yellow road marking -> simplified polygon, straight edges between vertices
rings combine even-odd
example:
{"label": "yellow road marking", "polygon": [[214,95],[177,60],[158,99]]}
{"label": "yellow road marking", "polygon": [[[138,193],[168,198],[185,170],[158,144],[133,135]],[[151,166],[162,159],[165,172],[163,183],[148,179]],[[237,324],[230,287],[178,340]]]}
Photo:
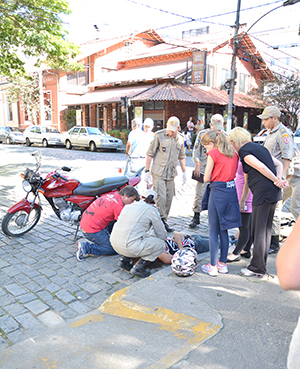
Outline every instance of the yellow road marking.
{"label": "yellow road marking", "polygon": [[168,309],[160,307],[150,308],[123,300],[126,295],[128,290],[131,287],[127,287],[119,291],[118,291],[111,296],[97,309],[103,313],[135,320],[153,323],[160,325],[159,328],[170,332],[180,339],[187,339],[190,344],[198,343],[216,333],[220,326],[218,325],[213,326],[209,323],[203,322],[193,317],[180,313],[176,313]]}
{"label": "yellow road marking", "polygon": [[76,328],[80,326],[82,326],[86,324],[90,324],[92,322],[99,322],[104,320],[104,318],[102,314],[101,315],[96,314],[92,315],[92,314],[84,318],[78,320],[70,324],[70,325],[72,328]]}

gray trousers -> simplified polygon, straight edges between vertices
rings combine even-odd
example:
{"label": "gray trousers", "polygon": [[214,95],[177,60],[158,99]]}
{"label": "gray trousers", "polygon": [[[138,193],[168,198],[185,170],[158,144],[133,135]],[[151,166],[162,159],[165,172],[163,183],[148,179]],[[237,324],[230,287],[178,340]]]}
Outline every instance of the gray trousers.
{"label": "gray trousers", "polygon": [[283,189],[283,203],[289,199],[290,197],[291,199],[291,211],[296,221],[300,214],[300,177],[294,176],[293,176],[288,179],[289,185],[289,187]]}
{"label": "gray trousers", "polygon": [[195,189],[195,196],[193,205],[193,209],[192,209],[194,213],[199,213],[201,212],[201,208],[202,198],[207,184],[205,183],[201,183],[197,181]]}
{"label": "gray trousers", "polygon": [[174,179],[170,180],[164,180],[160,177],[158,176],[152,175],[153,181],[153,190],[157,193],[157,197],[156,204],[159,210],[162,219],[167,220],[170,210],[173,198],[175,194],[175,188]]}

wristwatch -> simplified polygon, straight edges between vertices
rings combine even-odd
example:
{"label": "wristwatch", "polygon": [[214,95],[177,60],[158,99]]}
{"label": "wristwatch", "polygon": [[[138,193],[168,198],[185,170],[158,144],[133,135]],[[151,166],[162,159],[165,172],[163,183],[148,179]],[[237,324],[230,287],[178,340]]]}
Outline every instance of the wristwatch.
{"label": "wristwatch", "polygon": [[145,169],[145,173],[148,173],[150,170],[149,169]]}

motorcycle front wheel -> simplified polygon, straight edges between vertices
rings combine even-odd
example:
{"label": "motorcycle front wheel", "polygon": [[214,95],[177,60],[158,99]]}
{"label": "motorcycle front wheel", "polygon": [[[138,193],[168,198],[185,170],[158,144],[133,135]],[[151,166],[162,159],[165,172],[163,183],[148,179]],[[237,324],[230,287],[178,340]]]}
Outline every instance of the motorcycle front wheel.
{"label": "motorcycle front wheel", "polygon": [[[41,215],[41,207],[33,208],[29,215],[23,210],[13,213],[7,213],[3,219],[2,224],[2,229],[3,233],[9,237],[19,237],[25,234],[35,227],[40,219]],[[25,224],[24,223],[27,216],[29,216]]]}

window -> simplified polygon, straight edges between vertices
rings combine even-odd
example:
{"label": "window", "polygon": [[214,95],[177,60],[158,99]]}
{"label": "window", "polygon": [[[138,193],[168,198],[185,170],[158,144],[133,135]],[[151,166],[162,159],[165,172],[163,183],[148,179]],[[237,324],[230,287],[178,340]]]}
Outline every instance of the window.
{"label": "window", "polygon": [[88,84],[88,71],[87,69],[81,72],[78,72],[67,74],[67,84],[77,86],[84,86]]}
{"label": "window", "polygon": [[69,133],[73,135],[78,135],[80,128],[78,127],[75,128]]}
{"label": "window", "polygon": [[44,94],[44,104],[45,116],[45,120],[50,121],[52,120],[52,102],[51,91],[45,91]]}
{"label": "window", "polygon": [[125,54],[128,55],[132,55],[133,53],[134,43],[131,41],[125,41],[124,44],[124,49],[123,49]]}
{"label": "window", "polygon": [[210,87],[214,87],[215,68],[214,66],[207,65],[207,70],[206,85]]}
{"label": "window", "polygon": [[6,97],[6,101],[7,117],[7,121],[13,121],[13,113],[12,104],[10,103],[9,102],[7,98]]}
{"label": "window", "polygon": [[249,78],[248,75],[242,74],[240,72],[239,77],[239,91],[242,92],[247,93],[248,91],[248,82]]}
{"label": "window", "polygon": [[148,101],[143,103],[143,109],[146,110],[164,110],[164,101]]}
{"label": "window", "polygon": [[222,69],[221,74],[221,89],[225,89],[224,85],[227,80],[230,79],[230,70]]}

